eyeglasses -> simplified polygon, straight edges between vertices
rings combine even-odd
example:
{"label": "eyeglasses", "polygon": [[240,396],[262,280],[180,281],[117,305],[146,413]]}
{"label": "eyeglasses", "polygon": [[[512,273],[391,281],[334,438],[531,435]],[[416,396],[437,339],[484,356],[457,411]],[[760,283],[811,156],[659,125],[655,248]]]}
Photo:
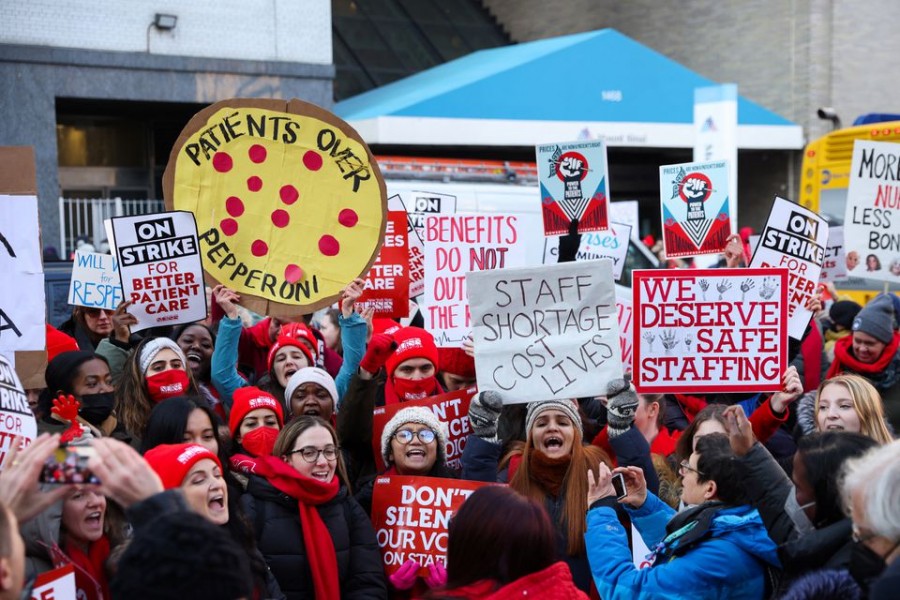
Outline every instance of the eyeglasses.
{"label": "eyeglasses", "polygon": [[682,476],[685,475],[685,472],[688,471],[696,473],[699,476],[703,476],[703,473],[697,469],[690,466],[689,461],[686,459],[681,461],[680,466],[682,472]]}
{"label": "eyeglasses", "polygon": [[394,436],[401,444],[406,445],[412,442],[413,438],[416,437],[424,444],[428,444],[434,441],[436,436],[434,431],[426,428],[416,432],[406,429],[402,429],[396,432]]}
{"label": "eyeglasses", "polygon": [[320,454],[324,455],[326,460],[331,461],[336,459],[339,448],[335,446],[328,446],[323,449],[318,449],[312,446],[305,446],[305,447],[287,452],[287,455],[300,454],[304,461],[311,463],[317,462]]}

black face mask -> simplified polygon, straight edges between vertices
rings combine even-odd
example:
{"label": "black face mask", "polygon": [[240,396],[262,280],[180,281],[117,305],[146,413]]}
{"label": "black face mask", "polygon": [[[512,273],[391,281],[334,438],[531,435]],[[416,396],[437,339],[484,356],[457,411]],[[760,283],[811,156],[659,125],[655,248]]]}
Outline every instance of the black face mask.
{"label": "black face mask", "polygon": [[111,414],[115,403],[115,396],[113,392],[90,394],[81,396],[81,407],[79,411],[79,416],[95,427],[99,427]]}
{"label": "black face mask", "polygon": [[[876,578],[883,572],[886,567],[885,558],[874,551],[862,542],[854,542],[849,565],[849,573],[863,589],[867,589],[870,582]],[[897,548],[896,544],[885,556],[889,556]]]}

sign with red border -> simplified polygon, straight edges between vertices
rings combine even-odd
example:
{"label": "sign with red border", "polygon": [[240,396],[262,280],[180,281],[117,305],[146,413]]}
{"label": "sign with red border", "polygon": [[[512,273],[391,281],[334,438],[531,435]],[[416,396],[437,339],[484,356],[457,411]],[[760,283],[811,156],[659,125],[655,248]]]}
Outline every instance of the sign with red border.
{"label": "sign with red border", "polygon": [[633,273],[634,336],[633,341],[633,379],[636,389],[643,393],[662,393],[763,392],[780,390],[782,376],[787,366],[787,268],[744,268],[738,269],[638,270]]}

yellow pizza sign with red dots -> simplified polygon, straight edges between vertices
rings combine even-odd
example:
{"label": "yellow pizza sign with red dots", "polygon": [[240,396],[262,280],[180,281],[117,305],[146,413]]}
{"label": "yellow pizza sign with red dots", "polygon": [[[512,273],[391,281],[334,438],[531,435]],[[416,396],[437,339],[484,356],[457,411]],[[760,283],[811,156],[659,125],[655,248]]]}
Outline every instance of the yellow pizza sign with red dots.
{"label": "yellow pizza sign with red dots", "polygon": [[220,101],[197,114],[185,128],[172,150],[163,181],[167,210],[189,210],[196,216],[205,274],[210,285],[223,284],[242,294],[242,304],[260,313],[279,316],[294,316],[330,305],[338,299],[341,291],[353,278],[365,276],[380,251],[386,220],[386,191],[382,176],[368,147],[350,126],[326,110],[298,100],[238,100]]}

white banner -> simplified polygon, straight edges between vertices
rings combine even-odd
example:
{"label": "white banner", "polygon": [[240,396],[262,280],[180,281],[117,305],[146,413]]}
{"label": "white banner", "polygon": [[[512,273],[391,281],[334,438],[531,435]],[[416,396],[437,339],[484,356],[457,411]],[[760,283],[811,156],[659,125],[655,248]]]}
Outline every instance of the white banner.
{"label": "white banner", "polygon": [[459,347],[472,330],[467,295],[466,273],[471,272],[541,264],[542,252],[541,218],[535,214],[494,215],[456,214],[452,215],[433,215],[426,218],[425,241],[425,282],[423,315],[426,329],[433,334],[438,347]]}
{"label": "white banner", "polygon": [[90,252],[83,252],[79,250],[75,254],[68,298],[68,304],[76,306],[114,310],[123,299],[123,295],[118,270],[118,262],[114,255]]}
{"label": "white banner", "polygon": [[729,211],[734,232],[738,229],[737,181],[737,159],[738,93],[736,84],[726,84],[695,89],[694,104],[694,123],[695,139],[693,155],[693,162],[708,162],[718,160],[726,160],[729,166],[728,187]]}
{"label": "white banner", "polygon": [[622,368],[615,293],[610,260],[560,264],[537,267],[467,273],[466,278],[469,285],[475,347],[475,359],[479,390],[501,390],[509,403],[603,395],[610,380],[622,376]]}
{"label": "white banner", "polygon": [[762,268],[783,267],[788,269],[788,335],[800,341],[813,314],[804,307],[816,293],[822,264],[824,260],[829,231],[827,222],[815,213],[786,199],[776,196],[770,214],[751,262],[749,266]]}
{"label": "white banner", "polygon": [[192,213],[183,211],[116,218],[112,221],[122,286],[126,298],[134,303],[127,311],[138,319],[138,325],[132,327],[133,332],[160,325],[174,325],[202,320],[207,316],[206,298],[195,219]]}
{"label": "white banner", "polygon": [[844,224],[845,247],[848,256],[855,252],[860,264],[852,272],[853,276],[896,283],[900,282],[900,193],[900,144],[857,140],[854,144]]}

